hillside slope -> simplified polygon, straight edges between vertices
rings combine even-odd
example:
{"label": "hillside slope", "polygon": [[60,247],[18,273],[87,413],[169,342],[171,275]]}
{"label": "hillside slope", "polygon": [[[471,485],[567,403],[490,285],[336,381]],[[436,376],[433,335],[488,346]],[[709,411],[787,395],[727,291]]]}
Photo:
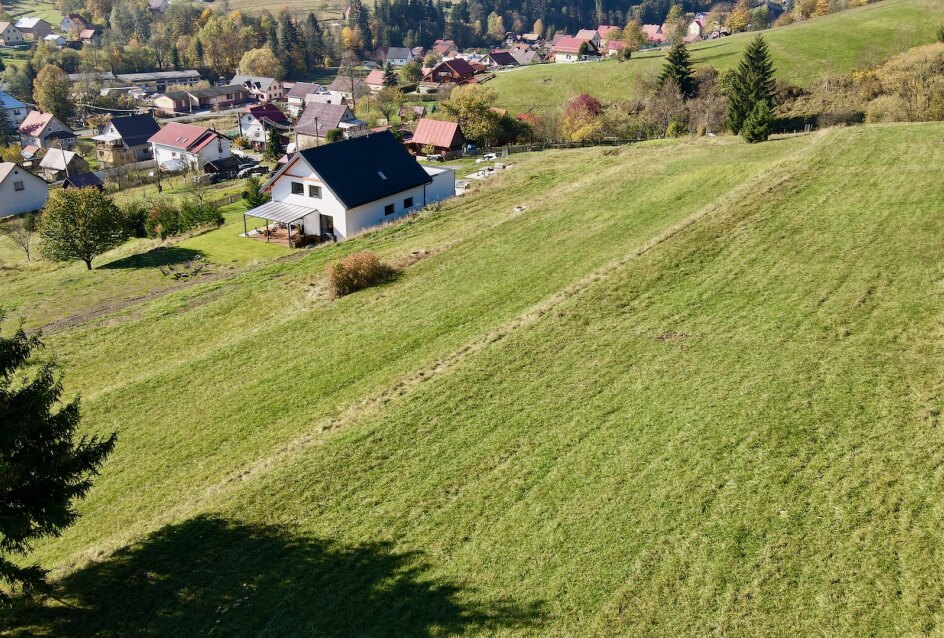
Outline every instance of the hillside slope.
{"label": "hillside slope", "polygon": [[[614,153],[593,149],[513,157],[519,164],[492,187],[398,226],[296,260],[247,269],[243,276],[175,293],[50,339],[85,402],[86,426],[95,432],[120,427],[121,440],[73,530],[37,549],[75,606],[25,609],[5,620],[18,632],[54,635],[183,634],[266,635],[541,635],[843,634],[935,632],[942,592],[940,426],[944,224],[938,211],[944,188],[940,124],[846,129],[748,147],[728,140],[644,144]],[[321,290],[321,265],[338,254],[366,247],[396,258],[427,250],[395,283],[329,303]]]}
{"label": "hillside slope", "polygon": [[[868,66],[909,48],[934,41],[937,28],[944,22],[944,3],[934,0],[885,0],[878,3],[763,32],[769,44],[779,79],[804,86],[829,73],[846,73],[857,67]],[[621,63],[611,60],[590,63],[540,65],[499,73],[488,85],[499,93],[498,103],[516,113],[533,108],[539,110],[558,107],[562,102],[582,93],[609,100],[627,99],[636,95],[638,78],[659,73],[664,62],[664,50],[640,52],[630,61]],[[745,45],[757,34],[743,33],[719,40],[704,42],[690,46],[693,63],[708,64],[722,70],[737,65]]]}

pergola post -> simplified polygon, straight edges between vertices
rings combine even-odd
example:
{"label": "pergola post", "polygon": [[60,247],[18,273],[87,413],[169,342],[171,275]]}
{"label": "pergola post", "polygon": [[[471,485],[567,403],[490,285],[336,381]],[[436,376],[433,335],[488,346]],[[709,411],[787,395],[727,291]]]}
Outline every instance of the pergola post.
{"label": "pergola post", "polygon": [[267,244],[270,240],[269,221],[270,220],[266,219],[266,234]]}
{"label": "pergola post", "polygon": [[294,247],[292,245],[291,232],[291,227],[292,223],[290,221],[287,225],[287,230],[288,246],[290,249]]}
{"label": "pergola post", "polygon": [[246,215],[245,212],[243,216],[244,224],[244,237],[248,238],[248,231]]}

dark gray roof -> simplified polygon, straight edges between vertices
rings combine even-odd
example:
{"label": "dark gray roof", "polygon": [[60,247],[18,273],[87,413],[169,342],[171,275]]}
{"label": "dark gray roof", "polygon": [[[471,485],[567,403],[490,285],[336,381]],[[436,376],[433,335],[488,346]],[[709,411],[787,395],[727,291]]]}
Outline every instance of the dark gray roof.
{"label": "dark gray roof", "polygon": [[387,51],[386,59],[392,59],[390,58],[401,59],[406,59],[411,57],[411,52],[409,48],[403,47],[389,47]]}
{"label": "dark gray roof", "polygon": [[159,126],[152,116],[148,115],[130,115],[132,116],[117,117],[111,120],[111,123],[117,131],[125,143],[130,146],[134,146],[146,143],[151,136],[158,132]]}
{"label": "dark gray roof", "polygon": [[83,188],[90,187],[101,188],[103,187],[103,183],[99,177],[94,173],[89,172],[84,174],[67,177],[64,181],[64,187],[69,186],[77,188]]}
{"label": "dark gray roof", "polygon": [[318,174],[325,183],[349,209],[432,182],[432,178],[398,140],[390,132],[386,131],[300,151],[300,155]]}
{"label": "dark gray roof", "polygon": [[295,127],[295,132],[300,134],[321,137],[329,130],[338,127],[341,122],[354,117],[346,105],[338,104],[326,104],[312,102],[306,106]]}

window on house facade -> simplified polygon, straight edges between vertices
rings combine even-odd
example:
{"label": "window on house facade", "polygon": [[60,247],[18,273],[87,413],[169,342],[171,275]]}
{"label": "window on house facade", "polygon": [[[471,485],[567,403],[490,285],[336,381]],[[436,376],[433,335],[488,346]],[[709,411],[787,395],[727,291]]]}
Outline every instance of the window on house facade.
{"label": "window on house facade", "polygon": [[321,187],[316,185],[309,185],[308,188],[309,193],[309,197],[321,199],[322,195]]}
{"label": "window on house facade", "polygon": [[14,190],[17,191],[22,191],[26,188],[23,181],[15,181],[14,184]]}
{"label": "window on house facade", "polygon": [[390,215],[394,213],[395,211],[395,204],[389,204],[385,206],[384,213],[386,215]]}
{"label": "window on house facade", "polygon": [[414,203],[414,197],[410,197],[405,199],[403,204],[404,208],[408,208],[412,207]]}
{"label": "window on house facade", "polygon": [[291,194],[296,195],[304,195],[304,185],[300,182],[291,182]]}

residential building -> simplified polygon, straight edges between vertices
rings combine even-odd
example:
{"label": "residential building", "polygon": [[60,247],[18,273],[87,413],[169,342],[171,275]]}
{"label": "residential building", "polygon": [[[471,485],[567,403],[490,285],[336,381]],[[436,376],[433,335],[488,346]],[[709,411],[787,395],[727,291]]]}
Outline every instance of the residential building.
{"label": "residential building", "polygon": [[95,27],[90,27],[82,30],[79,34],[79,38],[85,46],[101,46],[101,33],[99,29]]}
{"label": "residential building", "polygon": [[221,110],[244,104],[250,100],[250,93],[248,89],[240,85],[229,85],[226,86],[168,92],[153,99],[152,103],[158,116],[202,111],[207,110]]}
{"label": "residential building", "polygon": [[517,60],[509,50],[494,50],[483,57],[479,62],[487,68],[495,69],[496,68],[508,68],[520,65]]}
{"label": "residential building", "polygon": [[341,96],[336,96],[326,87],[314,83],[296,82],[290,89],[286,95],[287,102],[286,107],[291,117],[296,118],[300,116],[306,105],[312,102],[331,104],[341,104],[345,103],[345,99]]}
{"label": "residential building", "polygon": [[116,79],[126,85],[131,85],[147,93],[163,93],[168,86],[179,85],[192,86],[203,79],[196,70],[183,70],[181,71],[163,71],[136,73],[116,74]]}
{"label": "residential building", "polygon": [[561,39],[552,47],[551,52],[556,63],[571,63],[579,61],[589,56],[593,56],[598,55],[598,50],[592,41],[581,39],[577,37],[566,37]]}
{"label": "residential building", "polygon": [[101,179],[94,173],[89,172],[75,175],[71,174],[64,179],[62,187],[64,191],[71,188],[95,188],[100,191],[105,191],[105,186]]}
{"label": "residential building", "polygon": [[26,117],[30,109],[26,104],[4,91],[0,91],[0,111],[2,111],[2,115],[13,129],[18,129]]}
{"label": "residential building", "polygon": [[406,47],[388,47],[388,48],[382,62],[391,64],[394,67],[400,67],[412,61],[414,57],[412,51]]}
{"label": "residential building", "polygon": [[23,32],[12,23],[8,21],[2,21],[0,24],[0,37],[4,46],[11,46],[23,44],[25,39]]}
{"label": "residential building", "polygon": [[56,48],[61,49],[67,46],[68,41],[63,35],[59,34],[49,34],[42,39],[48,45]]}
{"label": "residential building", "polygon": [[367,95],[370,90],[362,78],[352,78],[348,76],[338,75],[327,88],[337,98],[343,97],[348,103],[363,95]]}
{"label": "residential building", "polygon": [[454,171],[446,168],[424,168],[406,150],[390,132],[382,132],[305,150],[293,156],[262,188],[271,194],[271,201],[245,213],[245,218],[259,218],[288,227],[290,245],[298,245],[308,238],[344,240],[364,231],[421,209],[428,204],[453,196],[455,191]]}
{"label": "residential building", "polygon": [[88,22],[81,15],[74,13],[70,13],[63,17],[59,24],[60,32],[68,34],[74,30],[79,31],[90,26]]}
{"label": "residential building", "polygon": [[280,129],[287,129],[290,122],[288,117],[278,108],[272,104],[265,104],[261,105],[250,105],[245,108],[238,121],[239,134],[256,148],[261,148],[267,142],[269,133],[273,128]]}
{"label": "residential building", "polygon": [[46,114],[33,110],[28,113],[18,129],[22,146],[32,145],[45,149],[51,146],[65,148],[71,150],[75,144],[75,135],[67,125],[51,114]]}
{"label": "residential building", "polygon": [[509,49],[510,54],[514,57],[517,63],[522,66],[529,65],[540,61],[540,58],[536,50],[530,45],[523,43],[517,43]]}
{"label": "residential building", "polygon": [[597,32],[600,38],[600,44],[599,48],[602,50],[608,42],[614,38],[621,30],[620,27],[609,25],[601,25],[597,28]]}
{"label": "residential building", "polygon": [[49,182],[57,182],[70,175],[77,175],[90,172],[89,165],[77,152],[58,148],[50,148],[43,157],[39,165],[44,178]]}
{"label": "residential building", "polygon": [[362,136],[368,133],[367,123],[357,118],[347,105],[335,104],[309,103],[302,114],[294,128],[299,149],[303,149],[317,144],[324,140],[331,129],[340,129],[345,138],[350,138]]}
{"label": "residential building", "polygon": [[648,24],[644,24],[642,29],[649,42],[652,44],[663,44],[667,39],[667,34],[663,29],[662,25]]}
{"label": "residential building", "polygon": [[0,218],[27,213],[39,210],[44,206],[48,197],[48,185],[44,180],[12,162],[1,162],[0,167]]}
{"label": "residential building", "polygon": [[454,59],[444,60],[435,66],[426,73],[420,83],[419,90],[422,94],[435,92],[447,84],[459,85],[474,82],[475,69],[466,61],[462,59],[456,58]]}
{"label": "residential building", "polygon": [[372,70],[366,77],[364,81],[372,93],[377,93],[383,89],[385,72],[382,70],[376,69],[378,70]]}
{"label": "residential building", "polygon": [[606,45],[606,55],[611,57],[618,56],[625,48],[625,42],[621,40],[609,40]]}
{"label": "residential building", "polygon": [[25,38],[35,41],[40,41],[48,35],[52,33],[52,25],[44,19],[37,17],[23,17],[17,20],[15,27],[23,34]]}
{"label": "residential building", "polygon": [[152,155],[162,169],[173,172],[177,171],[201,169],[207,162],[224,158],[230,155],[230,139],[208,128],[175,122],[171,122],[149,138],[152,148]]}
{"label": "residential building", "polygon": [[104,129],[101,134],[92,138],[96,143],[96,152],[100,165],[104,167],[117,167],[153,159],[152,147],[148,140],[161,129],[151,115],[132,115],[113,118]]}
{"label": "residential building", "polygon": [[274,78],[237,74],[231,80],[230,85],[240,85],[245,87],[250,93],[254,97],[261,102],[271,102],[283,99],[285,93],[284,88],[281,82]]}
{"label": "residential building", "polygon": [[446,159],[454,159],[461,156],[462,148],[465,142],[459,123],[422,118],[418,122],[408,145],[411,151],[416,155],[440,154]]}
{"label": "residential building", "polygon": [[580,29],[575,36],[576,39],[590,42],[598,51],[600,48],[603,40],[597,30],[585,29]]}
{"label": "residential building", "polygon": [[437,39],[434,43],[431,50],[443,57],[444,59],[454,57],[458,52],[458,47],[455,42],[451,40]]}

